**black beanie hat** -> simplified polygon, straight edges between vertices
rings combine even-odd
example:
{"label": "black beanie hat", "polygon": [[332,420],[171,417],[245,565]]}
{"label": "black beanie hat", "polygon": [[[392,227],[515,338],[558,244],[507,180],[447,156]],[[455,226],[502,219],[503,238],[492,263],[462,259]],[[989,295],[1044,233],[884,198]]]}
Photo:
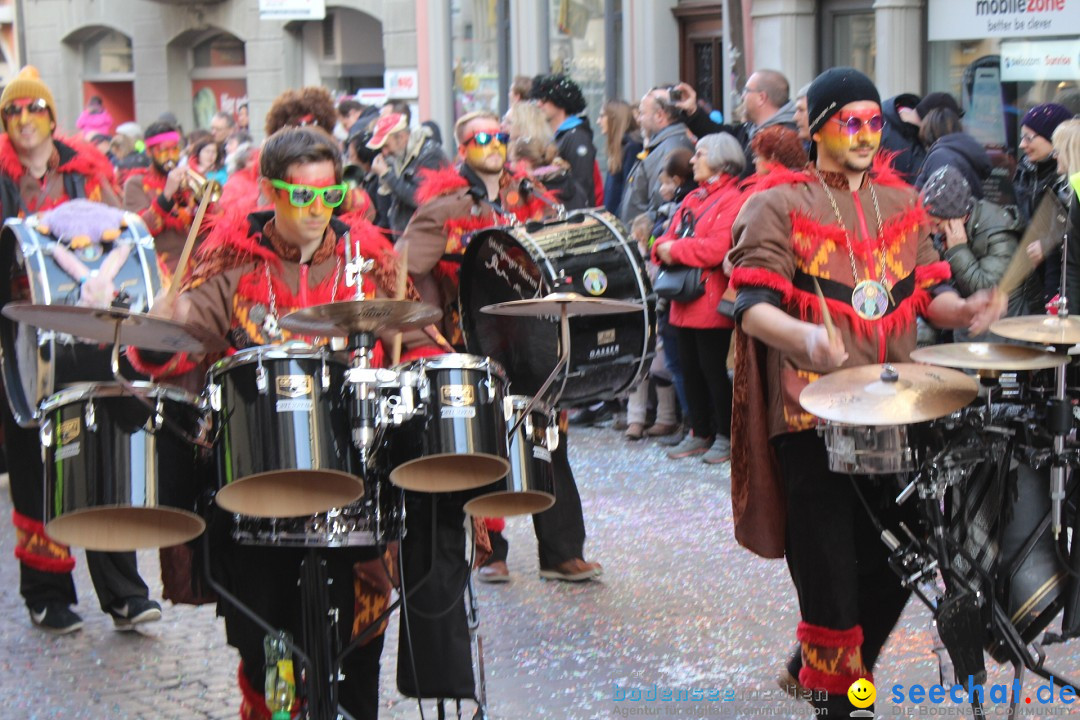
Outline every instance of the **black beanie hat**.
{"label": "black beanie hat", "polygon": [[924,206],[929,214],[937,218],[948,219],[965,217],[970,213],[974,205],[974,201],[971,188],[961,172],[953,166],[945,165],[932,173],[924,185],[920,194]]}
{"label": "black beanie hat", "polygon": [[1026,112],[1021,121],[1021,126],[1027,126],[1048,141],[1052,141],[1052,135],[1055,129],[1063,122],[1073,117],[1072,113],[1063,106],[1052,103],[1046,103],[1035,106]]}
{"label": "black beanie hat", "polygon": [[875,85],[866,75],[851,67],[835,67],[825,71],[812,81],[807,93],[809,128],[811,135],[819,131],[827,120],[837,113],[841,108],[849,103],[860,101],[872,101],[880,105],[880,96]]}

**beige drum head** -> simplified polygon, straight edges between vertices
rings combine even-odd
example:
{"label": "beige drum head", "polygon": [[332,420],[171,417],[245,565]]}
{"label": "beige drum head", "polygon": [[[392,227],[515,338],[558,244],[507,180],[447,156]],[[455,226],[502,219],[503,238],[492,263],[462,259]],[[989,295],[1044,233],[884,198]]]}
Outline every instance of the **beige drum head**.
{"label": "beige drum head", "polygon": [[143,508],[124,506],[90,508],[66,513],[46,523],[45,528],[48,535],[58,542],[95,551],[112,552],[125,552],[178,545],[198,537],[206,528],[202,518],[190,512],[167,507]]}
{"label": "beige drum head", "polygon": [[361,478],[340,471],[326,470],[286,470],[261,473],[235,481],[218,490],[215,497],[216,504],[227,511],[255,517],[291,517],[311,515],[351,504],[364,495],[364,485]]}
{"label": "beige drum head", "polygon": [[510,473],[510,464],[506,459],[485,453],[461,454],[446,453],[426,456],[403,463],[389,473],[390,483],[407,490],[432,493],[453,492],[481,488],[491,484]]}
{"label": "beige drum head", "polygon": [[468,514],[480,517],[504,517],[522,515],[531,515],[545,511],[553,506],[555,502],[555,497],[547,492],[533,491],[500,491],[487,494],[471,500],[464,505],[464,510]]}

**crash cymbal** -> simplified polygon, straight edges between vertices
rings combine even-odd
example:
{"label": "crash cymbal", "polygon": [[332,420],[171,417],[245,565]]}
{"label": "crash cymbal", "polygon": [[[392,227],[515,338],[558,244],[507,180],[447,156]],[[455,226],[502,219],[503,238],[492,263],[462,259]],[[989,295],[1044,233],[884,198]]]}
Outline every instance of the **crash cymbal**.
{"label": "crash cymbal", "polygon": [[565,307],[568,316],[600,315],[624,313],[641,311],[644,307],[639,303],[627,301],[584,296],[573,292],[550,293],[542,298],[534,298],[504,302],[482,307],[481,312],[491,314],[509,316],[542,317],[560,314],[561,307]]}
{"label": "crash cymbal", "polygon": [[442,317],[442,311],[430,305],[414,301],[376,298],[360,300],[343,301],[314,306],[293,312],[282,319],[281,326],[293,333],[311,336],[334,337],[347,337],[353,333],[389,330],[406,330],[429,325]]}
{"label": "crash cymbal", "polygon": [[969,404],[977,396],[978,386],[975,379],[957,370],[911,363],[861,366],[832,372],[809,384],[799,396],[804,409],[816,416],[829,421],[852,425],[904,425],[932,420],[949,414]]}
{"label": "crash cymbal", "polygon": [[111,344],[114,340],[117,322],[121,327],[120,340],[122,345],[153,351],[206,353],[223,351],[229,347],[226,341],[199,327],[120,308],[99,308],[63,305],[48,305],[9,303],[3,309],[3,315],[14,321],[92,341]]}
{"label": "crash cymbal", "polygon": [[1080,342],[1080,317],[1072,316],[1062,317],[1047,315],[1036,315],[1005,318],[997,321],[991,325],[990,331],[1006,338],[1037,343],[1059,345],[1072,345]]}
{"label": "crash cymbal", "polygon": [[911,353],[911,359],[917,362],[954,368],[991,371],[1017,371],[1043,369],[1056,367],[1069,363],[1068,356],[1051,353],[1033,347],[1003,343],[989,343],[968,342],[935,345],[921,348]]}

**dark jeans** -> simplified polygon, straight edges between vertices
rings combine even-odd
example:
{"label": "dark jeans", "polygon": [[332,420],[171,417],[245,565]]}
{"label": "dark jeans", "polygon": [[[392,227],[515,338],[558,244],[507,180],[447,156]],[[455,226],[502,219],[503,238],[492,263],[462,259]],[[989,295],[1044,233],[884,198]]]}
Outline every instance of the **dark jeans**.
{"label": "dark jeans", "polygon": [[[555,504],[546,511],[533,515],[534,528],[538,543],[539,566],[543,569],[551,569],[568,560],[583,557],[586,534],[580,497],[568,459],[567,434],[560,430],[559,447],[551,453],[554,474]],[[508,554],[508,543],[502,533],[488,531],[492,544],[492,555],[488,562],[505,561]]]}
{"label": "dark jeans", "polygon": [[884,644],[900,616],[910,594],[887,564],[888,551],[855,491],[855,483],[882,524],[897,533],[900,520],[914,529],[918,522],[913,501],[897,507],[894,499],[898,489],[890,477],[850,476],[829,472],[824,441],[814,430],[782,435],[773,440],[785,483],[787,498],[786,560],[799,600],[802,621],[833,630],[846,630],[859,625],[863,630],[862,661],[871,672]]}
{"label": "dark jeans", "polygon": [[[44,522],[44,473],[38,429],[26,429],[18,426],[4,397],[0,397],[0,421],[3,425],[11,498],[16,512],[32,520]],[[138,573],[135,553],[107,553],[86,551],[87,566],[103,611],[123,598],[134,597],[146,598],[149,594],[147,586]],[[20,562],[20,592],[29,607],[50,602],[72,605],[77,603],[77,595],[71,574],[46,572]]]}
{"label": "dark jeans", "polygon": [[695,436],[699,438],[709,438],[718,435],[730,437],[732,406],[732,384],[727,372],[726,361],[732,336],[733,329],[704,329],[678,328],[678,350],[681,362],[690,424]]}
{"label": "dark jeans", "polygon": [[675,388],[681,412],[684,418],[688,416],[689,412],[682,368],[679,355],[678,333],[676,328],[670,324],[668,313],[664,312],[657,316],[657,332],[663,340],[665,365],[672,377],[672,382]]}

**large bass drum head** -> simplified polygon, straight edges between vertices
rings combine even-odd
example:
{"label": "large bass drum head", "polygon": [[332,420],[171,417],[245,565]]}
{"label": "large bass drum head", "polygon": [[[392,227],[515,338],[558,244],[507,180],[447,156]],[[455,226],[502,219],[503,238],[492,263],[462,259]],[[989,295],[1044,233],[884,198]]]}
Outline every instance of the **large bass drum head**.
{"label": "large bass drum head", "polygon": [[637,383],[645,371],[654,346],[655,313],[647,301],[652,291],[637,247],[628,243],[618,222],[607,213],[587,212],[564,221],[510,228],[492,228],[475,233],[463,257],[460,288],[462,327],[469,353],[492,358],[506,369],[514,394],[535,395],[556,364],[560,353],[559,314],[538,318],[502,316],[480,312],[485,305],[538,297],[551,293],[558,278],[567,280],[559,289],[593,297],[632,301],[642,305],[641,312],[570,318],[571,354],[567,369],[552,387],[562,405],[616,398]]}

